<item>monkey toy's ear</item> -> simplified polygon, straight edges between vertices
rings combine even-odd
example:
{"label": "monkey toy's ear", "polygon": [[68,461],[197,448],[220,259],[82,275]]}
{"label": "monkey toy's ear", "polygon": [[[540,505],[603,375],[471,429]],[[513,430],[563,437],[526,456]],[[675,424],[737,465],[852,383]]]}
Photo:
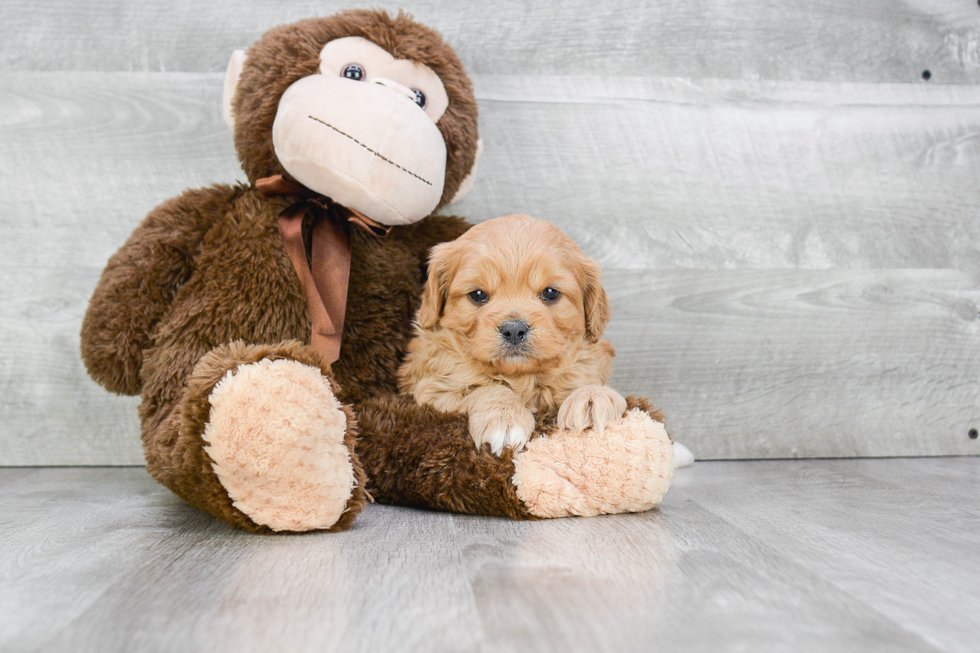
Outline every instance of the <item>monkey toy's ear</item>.
{"label": "monkey toy's ear", "polygon": [[232,113],[232,103],[237,86],[246,58],[246,53],[242,50],[235,50],[232,55],[227,68],[224,82],[222,100],[222,117],[230,129],[234,130],[234,117]]}
{"label": "monkey toy's ear", "polygon": [[477,141],[473,165],[466,177],[462,181],[458,190],[449,203],[454,203],[464,198],[474,185],[480,156],[483,151],[483,142],[481,137]]}

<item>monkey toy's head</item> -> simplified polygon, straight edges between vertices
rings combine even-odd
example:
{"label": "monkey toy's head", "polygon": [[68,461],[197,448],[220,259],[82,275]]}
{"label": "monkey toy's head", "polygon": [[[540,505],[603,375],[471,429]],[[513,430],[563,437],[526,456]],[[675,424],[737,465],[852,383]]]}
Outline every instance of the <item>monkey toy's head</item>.
{"label": "monkey toy's head", "polygon": [[469,190],[481,145],[477,133],[477,107],[470,81],[455,53],[437,33],[400,13],[393,18],[383,11],[353,10],[325,18],[311,19],[270,30],[246,52],[235,51],[229,65],[224,88],[224,118],[234,130],[236,148],[249,181],[281,173],[320,194],[387,226],[414,223]]}

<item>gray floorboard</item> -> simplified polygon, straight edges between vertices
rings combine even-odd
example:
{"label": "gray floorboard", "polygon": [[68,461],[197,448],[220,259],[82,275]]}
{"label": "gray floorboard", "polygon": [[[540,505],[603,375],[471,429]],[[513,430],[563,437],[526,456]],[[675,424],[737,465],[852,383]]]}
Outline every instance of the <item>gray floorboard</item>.
{"label": "gray floorboard", "polygon": [[974,651],[980,638],[980,509],[980,458],[920,459],[703,462],[679,472],[663,507],[645,514],[523,523],[371,505],[348,533],[261,537],[235,532],[182,503],[137,468],[60,468],[0,469],[0,651],[250,651],[281,650],[558,651]]}

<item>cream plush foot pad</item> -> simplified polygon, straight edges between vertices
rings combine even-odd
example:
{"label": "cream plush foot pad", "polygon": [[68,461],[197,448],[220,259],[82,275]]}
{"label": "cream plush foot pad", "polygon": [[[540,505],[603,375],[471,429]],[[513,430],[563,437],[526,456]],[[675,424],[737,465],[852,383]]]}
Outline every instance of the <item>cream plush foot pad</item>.
{"label": "cream plush foot pad", "polygon": [[303,531],[329,528],[337,521],[353,491],[354,473],[345,441],[346,416],[319,370],[295,361],[265,359],[228,372],[210,393],[210,416],[204,432],[207,452],[214,462],[213,469],[236,507],[257,523],[276,530]]}
{"label": "cream plush foot pad", "polygon": [[606,425],[602,436],[590,429],[580,433],[559,430],[550,437],[533,439],[524,451],[515,456],[514,484],[518,496],[533,515],[545,518],[607,514],[645,511],[659,504],[668,490],[673,471],[673,448],[664,426],[639,409],[633,409],[619,420]]}

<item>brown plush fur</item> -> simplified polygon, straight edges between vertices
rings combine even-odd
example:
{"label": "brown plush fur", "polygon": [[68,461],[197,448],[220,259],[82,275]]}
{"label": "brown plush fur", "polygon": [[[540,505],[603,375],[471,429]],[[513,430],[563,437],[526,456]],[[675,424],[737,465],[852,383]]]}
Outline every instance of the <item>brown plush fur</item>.
{"label": "brown plush fur", "polygon": [[141,386],[140,374],[144,350],[149,346],[151,333],[193,271],[206,234],[241,191],[228,186],[216,186],[211,188],[189,191],[164,203],[148,215],[119,251],[109,260],[86,312],[82,328],[81,353],[90,375],[112,392],[129,395],[139,394]]}
{"label": "brown plush fur", "polygon": [[468,434],[465,415],[444,413],[427,406],[418,406],[411,397],[403,395],[387,395],[373,398],[361,405],[360,418],[365,435],[359,442],[358,455],[370,480],[369,490],[375,499],[380,502],[473,514],[499,515],[517,519],[533,518],[517,497],[511,480],[515,471],[511,453],[506,451],[502,457],[494,456],[488,448],[476,449]]}

